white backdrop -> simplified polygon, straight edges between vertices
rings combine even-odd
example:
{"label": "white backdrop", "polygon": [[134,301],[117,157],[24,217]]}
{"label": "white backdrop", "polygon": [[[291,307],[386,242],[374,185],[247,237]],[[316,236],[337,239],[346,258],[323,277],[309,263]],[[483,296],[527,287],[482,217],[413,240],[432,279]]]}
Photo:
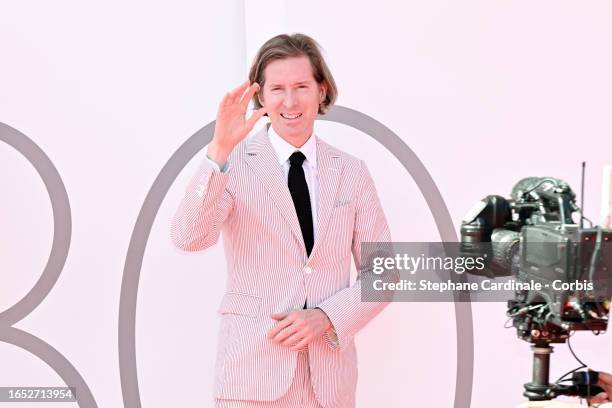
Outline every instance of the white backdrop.
{"label": "white backdrop", "polygon": [[[215,117],[217,103],[225,92],[244,80],[253,55],[262,42],[277,33],[298,31],[311,35],[322,45],[340,90],[338,103],[372,116],[397,133],[419,156],[437,183],[456,226],[473,203],[488,194],[508,195],[514,183],[524,176],[545,175],[563,178],[579,191],[580,161],[587,160],[586,214],[598,218],[602,166],[612,162],[612,31],[610,2],[449,0],[353,2],[226,1],[222,2],[116,1],[5,1],[0,2],[0,121],[23,132],[44,150],[60,172],[70,198],[73,226],[70,253],[60,279],[43,303],[16,326],[41,338],[62,353],[84,377],[100,407],[122,407],[117,344],[119,293],[128,243],[143,200],[159,171],[182,142]],[[136,350],[143,407],[210,406],[217,323],[216,310],[225,284],[223,251],[220,245],[204,253],[186,255],[172,248],[167,227],[188,179],[202,157],[198,155],[183,171],[164,200],[150,236],[143,265],[138,296]],[[453,406],[456,347],[453,304],[392,304],[358,336],[359,376],[358,407]],[[49,254],[53,231],[51,207],[44,186],[32,167],[11,147],[0,142],[0,312],[12,306],[27,293],[39,277]],[[367,161],[376,183],[396,241],[434,241],[440,239],[427,206],[414,182],[392,155],[371,138],[342,125],[322,121],[315,130],[323,139]],[[474,304],[475,352],[472,407],[512,406],[521,401],[522,384],[530,379],[531,355],[527,344],[516,339],[513,330],[504,329],[504,304]],[[60,378],[43,362],[15,346],[0,342],[0,386],[64,385]],[[612,370],[611,337],[579,333],[572,342],[579,355],[596,369]],[[576,366],[565,346],[556,346],[552,359],[552,378]]]}

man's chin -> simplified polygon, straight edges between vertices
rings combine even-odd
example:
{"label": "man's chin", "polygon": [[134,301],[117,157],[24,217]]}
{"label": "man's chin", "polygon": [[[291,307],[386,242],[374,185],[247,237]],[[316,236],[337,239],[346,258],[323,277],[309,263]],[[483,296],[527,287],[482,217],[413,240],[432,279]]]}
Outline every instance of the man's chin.
{"label": "man's chin", "polygon": [[278,133],[279,136],[288,141],[297,141],[306,138],[310,136],[311,130],[310,132],[301,124],[296,124],[296,126],[288,126],[284,124],[275,127],[273,123],[274,130]]}

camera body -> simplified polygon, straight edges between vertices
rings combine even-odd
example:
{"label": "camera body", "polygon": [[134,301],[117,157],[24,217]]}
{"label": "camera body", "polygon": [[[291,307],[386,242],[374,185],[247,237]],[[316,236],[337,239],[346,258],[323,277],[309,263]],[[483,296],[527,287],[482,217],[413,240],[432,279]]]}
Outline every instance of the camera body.
{"label": "camera body", "polygon": [[598,228],[583,228],[572,220],[572,215],[580,210],[575,203],[575,195],[567,183],[559,179],[530,177],[519,181],[513,188],[510,200],[500,196],[489,196],[477,203],[463,220],[461,231],[461,253],[473,256],[482,256],[489,260],[486,270],[488,277],[515,276],[519,282],[531,282],[539,289],[515,291],[515,298],[508,302],[508,314],[512,319],[519,338],[534,344],[563,343],[571,330],[605,331],[607,327],[612,269],[612,231]]}
{"label": "camera body", "polygon": [[[526,226],[521,230],[518,257],[517,277],[519,281],[540,283],[542,290],[516,291],[514,300],[509,301],[509,314],[512,318],[519,338],[534,344],[563,343],[570,331],[591,331],[597,333],[605,331],[607,327],[610,292],[610,275],[612,271],[612,253],[607,244],[599,245],[598,251],[598,230],[593,228],[581,229],[576,224],[563,228],[547,223],[542,225]],[[544,305],[535,313],[515,313],[520,309],[534,305]],[[602,232],[600,244],[612,242],[612,231]]]}

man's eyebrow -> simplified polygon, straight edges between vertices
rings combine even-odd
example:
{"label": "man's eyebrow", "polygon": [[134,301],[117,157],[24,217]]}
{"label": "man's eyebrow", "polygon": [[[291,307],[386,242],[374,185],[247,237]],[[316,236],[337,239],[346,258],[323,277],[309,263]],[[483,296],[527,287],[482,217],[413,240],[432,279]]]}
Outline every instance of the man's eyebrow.
{"label": "man's eyebrow", "polygon": [[[297,81],[291,84],[292,85],[296,85],[311,84],[313,81],[309,79],[306,80],[298,81]],[[274,83],[270,83],[270,87],[283,87],[284,85],[285,84]]]}

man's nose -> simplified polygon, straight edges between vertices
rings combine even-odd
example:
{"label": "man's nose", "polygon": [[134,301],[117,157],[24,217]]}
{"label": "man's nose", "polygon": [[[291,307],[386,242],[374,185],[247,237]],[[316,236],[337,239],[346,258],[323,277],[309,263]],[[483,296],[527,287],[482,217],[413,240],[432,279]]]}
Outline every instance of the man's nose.
{"label": "man's nose", "polygon": [[295,94],[292,90],[288,90],[285,94],[283,100],[283,106],[286,108],[291,108],[295,106],[297,102],[297,99]]}

